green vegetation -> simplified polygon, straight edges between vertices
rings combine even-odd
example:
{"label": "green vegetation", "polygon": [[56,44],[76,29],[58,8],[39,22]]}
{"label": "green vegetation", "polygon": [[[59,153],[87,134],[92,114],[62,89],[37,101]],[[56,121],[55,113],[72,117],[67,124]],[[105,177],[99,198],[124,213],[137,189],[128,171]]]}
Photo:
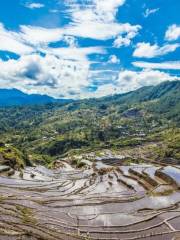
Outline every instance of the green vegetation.
{"label": "green vegetation", "polygon": [[[166,82],[154,87],[144,87],[133,92],[96,99],[80,100],[67,104],[60,104],[54,103],[38,106],[27,106],[3,108],[0,109],[0,136],[2,141],[11,146],[14,146],[17,151],[13,150],[5,156],[11,159],[15,156],[19,165],[33,162],[41,164],[51,165],[52,161],[69,153],[78,150],[79,152],[106,149],[112,149],[116,150],[127,149],[131,149],[152,142],[159,143],[150,149],[154,154],[154,160],[164,160],[173,159],[178,163],[180,160],[179,145],[180,135],[179,131],[180,117],[180,81],[174,81],[172,82]],[[81,161],[77,161],[77,165],[81,165]],[[25,159],[22,163],[19,159]],[[21,151],[24,157],[20,154]]]}
{"label": "green vegetation", "polygon": [[18,205],[16,205],[16,209],[17,209],[22,219],[22,222],[26,224],[36,224],[37,222],[37,221],[34,217],[34,215],[32,209]]}
{"label": "green vegetation", "polygon": [[2,143],[0,143],[0,163],[6,165],[7,165],[15,169],[20,169],[24,168],[25,165],[30,165],[30,162],[25,154],[24,154],[16,148],[9,145],[6,145]]}
{"label": "green vegetation", "polygon": [[175,161],[174,163],[179,164],[180,160],[180,150],[179,152],[180,146],[180,129],[178,128],[169,128],[171,129],[166,129],[163,131],[154,133],[153,135],[149,136],[149,140],[154,141],[154,142],[158,141],[160,143],[156,146],[152,147],[151,151],[152,150],[153,151],[155,159],[154,160],[164,161],[165,159],[167,163],[168,162],[168,158],[170,162]]}

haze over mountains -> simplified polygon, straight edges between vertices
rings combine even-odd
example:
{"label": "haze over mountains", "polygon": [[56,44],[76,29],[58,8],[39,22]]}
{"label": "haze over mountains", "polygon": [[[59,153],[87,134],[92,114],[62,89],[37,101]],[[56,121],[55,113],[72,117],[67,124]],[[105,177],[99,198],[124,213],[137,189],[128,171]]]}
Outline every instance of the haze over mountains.
{"label": "haze over mountains", "polygon": [[15,89],[0,89],[0,106],[12,106],[23,105],[40,104],[64,102],[70,102],[70,100],[62,99],[56,99],[52,97],[46,95],[34,94],[27,94],[22,92],[22,91]]}
{"label": "haze over mountains", "polygon": [[[11,106],[32,105],[39,105],[51,103],[69,103],[73,101],[72,99],[58,99],[51,97],[47,95],[35,94],[27,94],[19,90],[14,88],[15,89],[0,89],[0,106]],[[167,94],[179,86],[180,82],[178,81],[174,81],[168,82],[168,81],[155,86],[148,86],[140,88],[137,90],[133,91],[123,94],[117,94],[109,96],[98,98],[97,97],[95,101],[99,102],[102,98],[103,101],[110,101],[118,98],[120,100],[125,102],[129,102],[136,101],[139,97],[139,101],[143,101],[150,100],[152,99],[161,97],[163,95]],[[87,102],[89,100],[87,99],[79,101],[83,101]]]}

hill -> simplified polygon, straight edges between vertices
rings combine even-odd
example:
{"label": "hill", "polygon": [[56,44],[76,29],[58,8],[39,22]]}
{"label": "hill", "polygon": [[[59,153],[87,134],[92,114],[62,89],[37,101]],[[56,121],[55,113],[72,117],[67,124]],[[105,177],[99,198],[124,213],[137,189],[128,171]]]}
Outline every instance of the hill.
{"label": "hill", "polygon": [[13,106],[24,105],[43,104],[59,102],[69,102],[72,100],[61,99],[57,99],[50,97],[46,95],[32,94],[26,94],[16,89],[0,89],[0,106]]}
{"label": "hill", "polygon": [[[74,151],[84,152],[105,149],[122,151],[128,148],[129,154],[134,151],[130,150],[140,147],[147,153],[146,156],[161,161],[170,159],[176,162],[180,160],[179,148],[180,132],[179,134],[180,120],[180,81],[174,81],[172,82],[165,82],[156,86],[144,87],[132,92],[105,97],[97,99],[90,99],[80,100],[69,103],[51,103],[39,106],[23,106],[0,108],[0,115],[1,120],[0,127],[0,137],[4,142],[14,146],[19,149],[27,155],[31,161],[49,164],[54,160],[69,154],[73,157]],[[150,143],[155,143],[155,147],[150,149],[143,148]]]}

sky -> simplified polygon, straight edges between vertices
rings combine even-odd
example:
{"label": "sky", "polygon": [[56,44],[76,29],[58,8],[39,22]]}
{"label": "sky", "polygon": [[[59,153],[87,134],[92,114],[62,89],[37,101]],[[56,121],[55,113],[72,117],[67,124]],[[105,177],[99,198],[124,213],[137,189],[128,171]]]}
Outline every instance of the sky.
{"label": "sky", "polygon": [[78,99],[104,96],[132,91],[143,86],[155,85],[165,81],[180,80],[180,0],[174,0],[31,0],[0,0],[0,88],[16,88],[27,93],[47,94],[56,98],[65,98]]}

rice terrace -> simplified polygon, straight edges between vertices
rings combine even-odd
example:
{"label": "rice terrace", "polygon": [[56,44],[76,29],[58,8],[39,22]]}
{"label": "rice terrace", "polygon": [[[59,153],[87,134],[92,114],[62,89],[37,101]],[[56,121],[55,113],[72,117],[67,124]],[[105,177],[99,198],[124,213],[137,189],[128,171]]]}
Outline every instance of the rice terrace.
{"label": "rice terrace", "polygon": [[0,0],[0,240],[180,240],[180,34],[180,0],[10,0]]}
{"label": "rice terrace", "polygon": [[[55,162],[56,170],[49,170],[44,167],[27,167],[20,178],[20,172],[15,171],[11,177],[8,177],[10,170],[1,168],[0,186],[0,192],[1,196],[0,201],[1,222],[0,227],[0,239],[110,239],[172,239],[173,236],[177,236],[180,231],[179,225],[180,217],[180,208],[179,204],[180,194],[178,191],[180,182],[180,168],[175,166],[167,166],[149,163],[129,166],[123,166],[123,159],[117,155],[115,160],[112,156],[106,158],[102,157],[97,159],[93,164],[88,160],[87,169],[79,170],[72,167],[65,160],[60,162]],[[93,153],[83,157],[92,159]]]}

